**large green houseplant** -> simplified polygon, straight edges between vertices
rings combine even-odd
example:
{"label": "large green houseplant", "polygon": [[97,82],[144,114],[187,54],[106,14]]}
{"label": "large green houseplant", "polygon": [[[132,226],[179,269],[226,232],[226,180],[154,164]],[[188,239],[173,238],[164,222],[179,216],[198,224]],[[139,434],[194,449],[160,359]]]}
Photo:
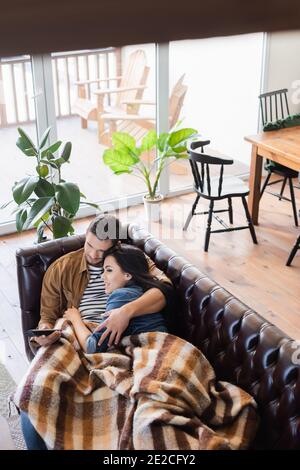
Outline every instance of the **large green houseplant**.
{"label": "large green houseplant", "polygon": [[[178,123],[167,133],[162,133],[158,136],[155,130],[149,130],[142,140],[139,146],[136,141],[130,134],[121,132],[116,132],[112,134],[112,147],[104,151],[103,156],[104,163],[117,175],[119,175],[127,173],[142,179],[146,185],[147,191],[144,197],[144,201],[148,217],[155,221],[159,220],[159,211],[154,210],[154,204],[159,203],[163,197],[159,193],[159,183],[161,174],[166,165],[176,160],[188,158],[186,147],[187,141],[197,135],[197,130],[190,128],[179,128],[180,123]],[[156,151],[156,158],[150,158],[145,160],[144,156],[155,154]]]}
{"label": "large green houseplant", "polygon": [[84,201],[85,197],[80,191],[79,187],[75,184],[64,180],[61,175],[61,169],[63,165],[69,162],[72,146],[71,142],[67,142],[59,156],[55,155],[61,146],[62,142],[58,141],[48,147],[47,143],[51,127],[46,130],[37,144],[34,144],[30,137],[20,128],[18,128],[19,137],[16,144],[26,157],[36,159],[35,174],[26,177],[15,183],[12,189],[13,201],[17,204],[16,213],[16,227],[19,232],[30,227],[35,227],[37,230],[37,241],[40,242],[45,238],[44,231],[47,227],[52,234],[54,239],[69,235],[74,233],[73,220],[78,210],[81,202],[92,206],[98,209],[98,205]]}

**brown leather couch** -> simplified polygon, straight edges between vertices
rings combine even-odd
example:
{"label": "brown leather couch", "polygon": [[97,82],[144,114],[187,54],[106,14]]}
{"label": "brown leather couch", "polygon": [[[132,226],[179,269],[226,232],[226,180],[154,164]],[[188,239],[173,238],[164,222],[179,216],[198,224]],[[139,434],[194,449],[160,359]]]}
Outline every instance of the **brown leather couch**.
{"label": "brown leather couch", "polygon": [[[213,281],[182,257],[178,255],[146,231],[135,225],[129,225],[129,238],[132,243],[138,246],[155,261],[156,265],[167,274],[174,284],[178,298],[177,307],[173,313],[173,333],[181,336],[200,348],[214,366],[218,379],[232,382],[239,385],[256,398],[261,418],[261,423],[254,448],[291,449],[300,449],[300,365],[293,363],[292,356],[298,356],[293,341],[282,332]],[[23,332],[36,326],[39,320],[40,297],[43,275],[50,264],[59,257],[84,245],[84,236],[74,236],[68,238],[47,242],[30,248],[20,249],[17,253],[18,278]],[[31,360],[32,354],[24,334],[27,355]]]}

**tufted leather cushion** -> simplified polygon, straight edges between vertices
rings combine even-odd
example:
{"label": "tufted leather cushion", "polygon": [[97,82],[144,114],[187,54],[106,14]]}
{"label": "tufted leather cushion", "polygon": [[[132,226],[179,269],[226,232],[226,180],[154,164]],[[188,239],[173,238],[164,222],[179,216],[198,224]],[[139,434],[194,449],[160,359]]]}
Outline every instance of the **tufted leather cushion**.
{"label": "tufted leather cushion", "polygon": [[[261,418],[261,423],[254,448],[281,448],[300,449],[300,383],[299,364],[293,364],[292,357],[295,352],[293,341],[273,325],[268,322],[176,253],[139,226],[133,224],[128,227],[130,240],[152,258],[156,265],[166,273],[174,284],[178,298],[177,308],[174,312],[172,332],[186,339],[203,351],[215,369],[218,379],[233,382],[248,391],[257,401]],[[43,276],[48,266],[61,255],[84,246],[84,236],[76,236],[37,245],[33,248],[22,249],[17,252],[17,259],[19,290],[22,318],[23,332],[37,325],[39,317],[40,294]],[[24,335],[27,354],[30,359],[32,354]]]}

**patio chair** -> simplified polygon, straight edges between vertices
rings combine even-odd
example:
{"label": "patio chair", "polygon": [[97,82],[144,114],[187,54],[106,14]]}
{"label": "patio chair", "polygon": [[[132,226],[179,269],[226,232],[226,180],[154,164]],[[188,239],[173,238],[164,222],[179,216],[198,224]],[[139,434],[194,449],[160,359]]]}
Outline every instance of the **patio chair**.
{"label": "patio chair", "polygon": [[[191,143],[188,151],[190,164],[194,180],[194,190],[197,195],[182,231],[186,231],[193,216],[195,215],[208,214],[206,234],[205,238],[204,251],[208,252],[210,237],[211,233],[219,233],[238,230],[249,229],[254,244],[257,244],[256,234],[247,204],[246,197],[249,193],[249,187],[240,179],[233,176],[223,176],[224,169],[224,165],[230,165],[235,163],[230,159],[219,158],[204,154],[204,147],[210,144],[209,140],[205,141],[196,141]],[[226,223],[214,213],[228,212],[230,224],[233,224],[233,219],[232,198],[241,198],[243,205],[247,221],[247,225],[235,227],[228,227]],[[195,210],[199,201],[200,197],[210,201],[209,207],[208,211],[195,213]],[[227,200],[228,205],[228,209],[214,209],[215,201]],[[211,224],[213,216],[224,228],[216,230],[211,230]],[[211,166],[220,167],[219,176],[213,177],[209,176],[212,172]],[[200,148],[201,152],[195,150]]]}
{"label": "patio chair", "polygon": [[[292,206],[295,225],[298,226],[298,219],[293,184],[293,178],[298,177],[298,172],[274,161],[267,159],[264,167],[267,172],[267,176],[262,187],[260,196],[261,198],[267,186],[282,182],[282,186],[279,194],[271,193],[273,195],[279,198],[279,200],[284,199],[292,203]],[[290,114],[287,96],[288,89],[281,89],[259,95],[262,124],[264,127],[267,123],[271,123],[275,119],[282,119],[286,117]],[[290,199],[283,196],[284,190],[288,180],[290,191]],[[275,181],[269,182],[269,181],[273,173],[281,177],[281,179],[276,179]]]}
{"label": "patio chair", "polygon": [[[101,119],[105,124],[105,129],[100,138],[100,142],[107,146],[111,146],[111,139],[113,132],[119,131],[128,133],[134,137],[139,145],[143,138],[149,130],[155,128],[155,108],[151,113],[144,115],[133,113],[134,107],[143,105],[148,106],[155,106],[155,102],[151,101],[147,101],[140,99],[136,99],[134,100],[127,100],[122,102],[127,105],[127,113],[126,115],[118,113],[106,113],[101,115]],[[176,83],[173,88],[169,100],[169,127],[170,129],[177,123],[182,108],[185,96],[188,88],[183,83],[185,75],[184,73]],[[178,162],[173,162],[172,167],[174,173],[181,174],[186,173],[186,169]],[[147,155],[148,163],[157,157],[156,156],[153,152]]]}
{"label": "patio chair", "polygon": [[[98,121],[99,134],[104,131],[98,117],[105,112],[113,112],[126,113],[126,107],[123,103],[124,100],[132,100],[142,98],[144,89],[146,88],[146,83],[150,68],[146,66],[146,57],[143,50],[137,50],[130,54],[123,76],[112,77],[108,77],[104,79],[95,79],[75,82],[78,88],[78,96],[72,107],[73,113],[78,114],[81,118],[81,128],[87,128],[88,120]],[[109,82],[114,84],[117,80],[118,85],[103,89],[100,88],[94,92],[97,98],[97,102],[88,99],[88,88],[90,84],[96,83],[100,84]],[[109,106],[104,103],[105,98],[116,95],[115,103],[113,107]],[[138,105],[131,111],[138,112]]]}

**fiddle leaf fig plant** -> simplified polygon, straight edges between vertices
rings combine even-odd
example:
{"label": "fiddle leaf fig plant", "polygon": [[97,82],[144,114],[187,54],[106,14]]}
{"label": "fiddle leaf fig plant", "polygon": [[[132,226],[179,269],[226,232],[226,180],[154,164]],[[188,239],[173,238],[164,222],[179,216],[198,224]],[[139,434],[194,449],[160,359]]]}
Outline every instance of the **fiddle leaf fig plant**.
{"label": "fiddle leaf fig plant", "polygon": [[63,142],[58,141],[51,145],[46,146],[51,128],[49,127],[44,133],[38,143],[34,144],[30,137],[20,128],[18,128],[19,137],[16,143],[17,147],[29,158],[36,158],[35,175],[27,176],[15,183],[12,189],[13,201],[17,204],[17,208],[13,211],[16,213],[16,225],[18,233],[30,227],[35,227],[37,230],[37,241],[40,242],[45,239],[44,232],[46,226],[52,233],[54,239],[70,235],[74,233],[73,222],[75,216],[82,202],[98,209],[100,207],[96,204],[84,201],[85,195],[81,193],[77,184],[65,181],[62,177],[61,172],[63,165],[69,163],[72,147],[71,141],[64,145],[59,157],[54,155],[58,152]]}
{"label": "fiddle leaf fig plant", "polygon": [[[113,147],[104,151],[103,156],[103,161],[117,176],[126,173],[143,179],[146,185],[148,199],[155,199],[157,195],[159,182],[161,174],[166,165],[176,160],[188,158],[186,147],[187,141],[199,134],[192,128],[185,128],[179,129],[180,121],[167,133],[162,133],[158,136],[155,130],[149,130],[142,140],[139,146],[136,141],[130,134],[122,132],[113,132],[112,137]],[[156,158],[151,158],[151,154],[156,151]],[[150,156],[146,161],[142,156]]]}

